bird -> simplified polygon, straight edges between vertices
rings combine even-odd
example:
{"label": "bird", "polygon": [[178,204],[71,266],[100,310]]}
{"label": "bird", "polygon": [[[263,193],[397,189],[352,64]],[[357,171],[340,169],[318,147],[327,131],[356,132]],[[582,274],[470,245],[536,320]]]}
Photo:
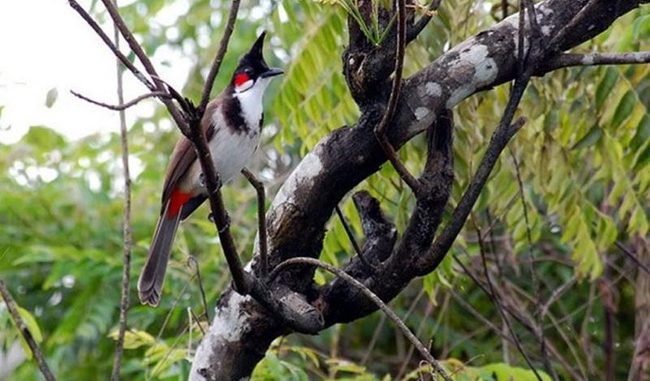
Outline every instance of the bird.
{"label": "bird", "polygon": [[[269,67],[263,58],[263,48],[266,32],[262,32],[247,53],[241,57],[229,83],[219,95],[208,103],[200,123],[201,128],[206,137],[217,173],[221,184],[228,182],[244,168],[258,148],[263,121],[263,96],[267,87],[273,78],[283,73],[282,69]],[[200,164],[192,144],[186,137],[180,137],[175,146],[166,173],[161,200],[161,211],[145,263],[137,283],[140,303],[156,307],[159,303],[167,265],[176,232],[180,222],[184,220],[200,206],[207,198],[207,192]]]}

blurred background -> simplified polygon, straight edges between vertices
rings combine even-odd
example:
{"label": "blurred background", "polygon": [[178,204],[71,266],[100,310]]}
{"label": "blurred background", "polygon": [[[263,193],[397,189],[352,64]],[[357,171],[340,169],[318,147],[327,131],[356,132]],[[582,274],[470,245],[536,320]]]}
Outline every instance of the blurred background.
{"label": "blurred background", "polygon": [[[519,111],[530,120],[505,152],[450,255],[436,272],[415,281],[390,305],[450,369],[455,369],[454,378],[478,380],[535,379],[517,350],[502,315],[485,291],[484,260],[502,302],[512,313],[509,317],[515,333],[539,370],[550,374],[545,358],[561,379],[626,379],[634,349],[634,340],[649,312],[641,308],[650,298],[650,275],[634,261],[650,262],[648,244],[650,185],[650,65],[563,69],[532,82]],[[106,379],[110,373],[118,321],[122,262],[123,179],[117,113],[72,97],[70,89],[100,101],[116,105],[116,68],[114,56],[65,1],[24,0],[0,3],[0,188],[0,272],[40,342],[51,367],[60,380]],[[231,280],[206,206],[183,223],[175,245],[160,307],[153,309],[138,304],[135,283],[146,253],[159,210],[160,191],[168,157],[179,134],[162,106],[156,100],[146,100],[127,111],[133,203],[133,239],[131,306],[122,375],[129,380],[185,380],[193,354],[207,323],[192,258],[198,261],[211,315],[216,301]],[[264,179],[271,199],[297,162],[328,132],[354,122],[359,113],[347,90],[339,59],[347,42],[346,12],[337,0],[243,0],[229,50],[214,88],[215,95],[225,86],[238,60],[262,30],[269,32],[265,54],[270,65],[284,67],[286,74],[267,91],[263,148],[250,167]],[[256,371],[255,380],[412,380],[421,378],[419,359],[406,339],[378,312],[353,323],[335,326],[314,337],[292,335],[276,342]],[[197,101],[225,22],[230,2],[215,0],[119,0],[120,11],[166,81]],[[407,50],[405,69],[407,77],[422,68],[446,50],[502,19],[501,0],[446,0],[425,31]],[[508,87],[504,86],[466,99],[456,110],[454,206],[471,177],[507,101]],[[622,17],[606,32],[575,51],[637,51],[650,49],[650,10],[646,7]],[[255,192],[240,178],[223,189],[239,251],[248,261],[257,228]],[[0,380],[39,380],[40,374],[27,353],[4,305],[0,305]],[[357,188],[370,191],[402,232],[415,200],[388,164]],[[339,220],[331,219],[321,259],[339,265],[354,252]],[[417,174],[426,154],[424,138],[417,137],[400,151],[401,159]],[[112,27],[100,1],[80,1],[112,37]],[[363,239],[357,213],[348,197],[341,205],[359,240]],[[128,73],[124,74],[126,100],[148,91]],[[316,281],[325,282],[330,275],[317,272]]]}

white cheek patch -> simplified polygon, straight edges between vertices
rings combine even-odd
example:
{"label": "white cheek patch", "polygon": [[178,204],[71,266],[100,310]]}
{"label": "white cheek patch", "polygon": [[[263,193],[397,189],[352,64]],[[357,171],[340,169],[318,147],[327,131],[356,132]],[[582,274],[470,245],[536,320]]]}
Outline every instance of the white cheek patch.
{"label": "white cheek patch", "polygon": [[235,86],[235,91],[238,93],[240,93],[250,89],[254,84],[254,80],[251,79],[247,80],[247,81]]}

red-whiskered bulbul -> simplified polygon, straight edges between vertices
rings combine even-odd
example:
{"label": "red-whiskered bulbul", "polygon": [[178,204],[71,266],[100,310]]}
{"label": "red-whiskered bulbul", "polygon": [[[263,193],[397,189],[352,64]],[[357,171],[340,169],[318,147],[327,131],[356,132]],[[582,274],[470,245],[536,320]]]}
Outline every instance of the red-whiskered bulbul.
{"label": "red-whiskered bulbul", "polygon": [[[263,120],[263,95],[272,78],[284,72],[280,69],[268,67],[262,54],[265,31],[255,41],[249,52],[241,58],[229,84],[220,95],[208,104],[201,122],[221,184],[225,183],[241,171],[258,148]],[[154,306],[158,305],[168,260],[176,232],[180,221],[185,219],[208,198],[200,165],[191,142],[182,136],[174,148],[164,183],[161,212],[147,258],[138,283],[139,297],[142,303]]]}

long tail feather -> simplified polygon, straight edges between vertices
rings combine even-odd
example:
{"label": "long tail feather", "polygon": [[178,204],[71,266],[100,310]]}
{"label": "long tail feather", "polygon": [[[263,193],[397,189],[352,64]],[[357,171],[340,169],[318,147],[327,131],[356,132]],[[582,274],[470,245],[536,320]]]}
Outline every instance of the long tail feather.
{"label": "long tail feather", "polygon": [[140,301],[144,304],[148,304],[152,306],[157,306],[159,302],[165,274],[168,261],[174,239],[181,217],[180,213],[168,213],[169,202],[164,211],[159,218],[154,236],[145,265],[142,270],[138,283],[138,288]]}

